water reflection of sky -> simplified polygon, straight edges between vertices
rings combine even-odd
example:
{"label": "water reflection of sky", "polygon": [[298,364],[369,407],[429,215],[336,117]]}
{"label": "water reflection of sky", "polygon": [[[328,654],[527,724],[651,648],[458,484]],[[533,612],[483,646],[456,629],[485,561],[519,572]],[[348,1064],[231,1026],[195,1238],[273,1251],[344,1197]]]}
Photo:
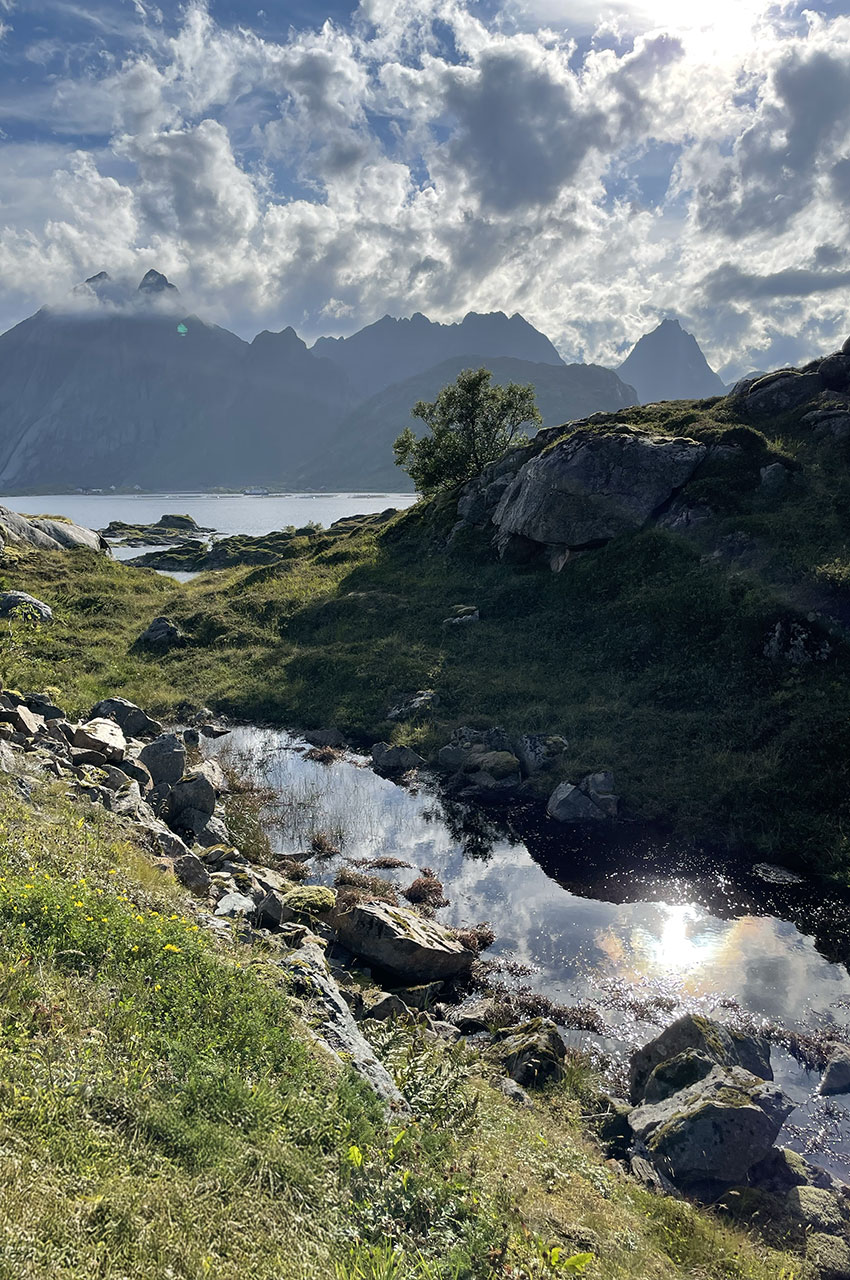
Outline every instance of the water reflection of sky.
{"label": "water reflection of sky", "polygon": [[[438,914],[446,924],[469,924],[489,920],[497,936],[487,958],[527,966],[531,973],[518,979],[563,1004],[595,1004],[609,1029],[603,1045],[625,1049],[655,1034],[654,1020],[669,1021],[684,1009],[712,1010],[722,1002],[734,1002],[744,1013],[800,1031],[849,1022],[850,976],[845,965],[830,962],[793,922],[774,914],[736,914],[735,901],[748,898],[731,882],[714,876],[712,890],[725,895],[727,919],[711,912],[696,899],[697,883],[658,870],[657,888],[634,901],[615,901],[570,891],[545,874],[524,845],[496,836],[486,857],[472,855],[480,842],[461,829],[430,790],[409,791],[348,760],[322,766],[291,749],[294,739],[272,730],[241,728],[207,748],[239,756],[277,792],[278,804],[269,813],[269,833],[278,852],[301,852],[317,830],[325,831],[352,861],[392,855],[419,867],[431,867],[443,882],[450,905]],[[784,1138],[846,1177],[845,1154],[850,1148],[850,1115],[813,1096],[819,1079],[807,1074],[787,1055],[774,1050],[776,1077],[800,1105]],[[608,878],[594,867],[593,890],[616,881],[615,897],[623,897],[628,874],[622,867]],[[379,872],[402,886],[411,882],[415,869]],[[329,882],[341,863],[335,859],[318,871]]]}

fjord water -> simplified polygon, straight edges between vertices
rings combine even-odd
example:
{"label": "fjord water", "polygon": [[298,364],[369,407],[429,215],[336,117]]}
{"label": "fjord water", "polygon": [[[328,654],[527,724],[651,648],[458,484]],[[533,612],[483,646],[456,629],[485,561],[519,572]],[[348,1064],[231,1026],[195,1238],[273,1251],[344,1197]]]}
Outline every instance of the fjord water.
{"label": "fjord water", "polygon": [[[298,492],[263,495],[191,493],[173,491],[153,494],[96,494],[20,495],[0,499],[9,509],[28,514],[63,515],[88,528],[102,529],[115,519],[134,525],[152,524],[164,514],[189,514],[202,527],[214,529],[218,536],[246,535],[259,536],[290,526],[301,527],[312,521],[326,527],[344,516],[376,513],[391,507],[402,509],[412,504],[416,495],[410,492],[390,493],[339,492],[323,493]],[[148,547],[115,547],[115,558],[126,559],[143,553]]]}
{"label": "fjord water", "polygon": [[[769,1023],[802,1033],[845,1027],[850,1007],[850,900],[765,866],[760,872],[725,865],[649,838],[615,843],[571,833],[530,807],[509,812],[458,805],[444,800],[426,777],[411,790],[374,774],[363,758],[351,756],[326,765],[304,758],[302,741],[280,731],[243,726],[204,749],[227,756],[276,795],[264,818],[273,849],[281,854],[302,852],[320,830],[342,851],[339,857],[311,864],[317,878],[329,884],[342,866],[387,855],[405,860],[411,867],[378,873],[402,887],[427,866],[442,880],[449,903],[437,916],[448,925],[490,921],[497,939],[485,956],[503,966],[502,981],[534,988],[560,1004],[591,1006],[605,1023],[602,1033],[567,1031],[570,1042],[622,1058],[682,1012],[721,1010],[721,1017]],[[780,1139],[846,1179],[850,1170],[850,1098],[820,1099],[816,1093],[820,1074],[807,1072],[784,1049],[773,1048],[775,1078],[798,1105]]]}

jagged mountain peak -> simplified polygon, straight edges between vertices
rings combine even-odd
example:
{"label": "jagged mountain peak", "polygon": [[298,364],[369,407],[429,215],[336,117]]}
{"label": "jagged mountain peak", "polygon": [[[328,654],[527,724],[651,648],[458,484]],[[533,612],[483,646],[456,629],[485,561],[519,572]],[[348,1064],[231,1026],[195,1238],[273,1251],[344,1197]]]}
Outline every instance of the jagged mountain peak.
{"label": "jagged mountain peak", "polygon": [[180,292],[175,285],[171,283],[163,273],[152,268],[145,274],[138,287],[139,292],[150,294],[161,294],[170,291],[176,293]]}
{"label": "jagged mountain peak", "polygon": [[617,371],[622,380],[634,387],[642,404],[665,400],[706,398],[725,393],[725,385],[708,364],[695,336],[683,327],[677,317],[667,316],[652,330],[641,337]]}

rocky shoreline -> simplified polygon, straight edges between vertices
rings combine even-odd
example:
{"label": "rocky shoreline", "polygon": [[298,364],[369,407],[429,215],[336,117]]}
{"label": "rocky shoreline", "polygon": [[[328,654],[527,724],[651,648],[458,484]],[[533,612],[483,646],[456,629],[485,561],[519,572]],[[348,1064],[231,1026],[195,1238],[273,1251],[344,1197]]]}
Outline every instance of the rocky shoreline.
{"label": "rocky shoreline", "polygon": [[[198,751],[202,739],[226,734],[230,727],[202,710],[172,732],[124,698],[102,699],[80,723],[73,723],[46,693],[19,694],[8,690],[0,694],[0,770],[14,776],[21,794],[31,793],[35,776],[65,781],[78,803],[100,805],[128,825],[163,874],[173,876],[196,897],[198,921],[234,945],[271,947],[276,962],[325,1049],[354,1070],[390,1110],[403,1115],[409,1107],[371,1041],[390,1020],[436,1043],[464,1042],[504,1093],[522,1108],[535,1108],[534,1092],[565,1075],[571,1053],[551,1017],[518,1018],[508,999],[475,991],[476,954],[488,940],[485,929],[451,930],[434,921],[431,891],[405,895],[419,906],[390,903],[354,880],[335,889],[305,882],[318,847],[266,867],[253,862],[233,843],[227,825],[228,793],[239,782]],[[773,1146],[792,1105],[772,1080],[769,1041],[708,1019],[686,1014],[631,1057],[628,1099],[599,1094],[588,1121],[618,1171],[665,1195],[695,1199],[804,1253],[812,1274],[826,1279],[850,1274],[850,1190],[794,1152]],[[850,1052],[836,1043],[823,1075],[822,1093],[850,1091]]]}

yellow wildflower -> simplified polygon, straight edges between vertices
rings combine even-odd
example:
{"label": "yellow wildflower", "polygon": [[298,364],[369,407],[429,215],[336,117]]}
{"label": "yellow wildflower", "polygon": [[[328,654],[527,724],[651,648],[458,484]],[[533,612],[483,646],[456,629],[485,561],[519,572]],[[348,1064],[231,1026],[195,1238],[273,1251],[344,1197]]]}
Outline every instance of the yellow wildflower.
{"label": "yellow wildflower", "polygon": [[173,944],[166,944],[163,949],[167,952],[175,953],[179,954],[181,950],[179,947]]}

